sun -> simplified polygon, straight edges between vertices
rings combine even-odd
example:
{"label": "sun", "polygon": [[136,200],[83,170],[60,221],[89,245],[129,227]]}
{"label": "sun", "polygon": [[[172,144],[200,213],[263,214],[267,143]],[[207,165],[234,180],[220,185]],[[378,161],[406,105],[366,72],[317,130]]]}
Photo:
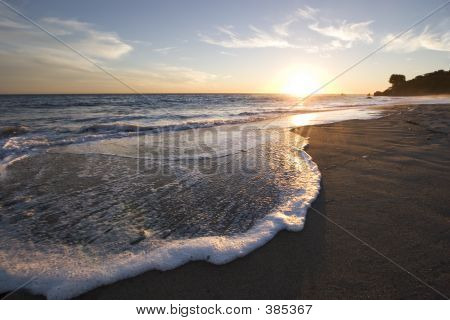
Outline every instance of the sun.
{"label": "sun", "polygon": [[311,73],[304,71],[298,71],[288,75],[286,80],[280,89],[282,93],[300,97],[303,97],[308,95],[314,93],[315,90],[319,89],[320,84],[316,77]]}

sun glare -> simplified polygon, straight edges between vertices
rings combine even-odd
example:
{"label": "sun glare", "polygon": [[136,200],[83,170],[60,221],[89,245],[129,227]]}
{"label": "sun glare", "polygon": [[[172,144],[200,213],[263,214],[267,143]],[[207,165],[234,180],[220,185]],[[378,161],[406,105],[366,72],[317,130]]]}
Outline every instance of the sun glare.
{"label": "sun glare", "polygon": [[281,89],[281,92],[287,94],[295,96],[302,97],[312,93],[319,88],[320,85],[318,81],[312,74],[305,72],[300,71],[300,72],[295,73],[288,76],[287,79]]}
{"label": "sun glare", "polygon": [[317,117],[317,114],[311,113],[307,113],[303,114],[300,114],[292,116],[290,120],[294,126],[301,126],[312,125]]}

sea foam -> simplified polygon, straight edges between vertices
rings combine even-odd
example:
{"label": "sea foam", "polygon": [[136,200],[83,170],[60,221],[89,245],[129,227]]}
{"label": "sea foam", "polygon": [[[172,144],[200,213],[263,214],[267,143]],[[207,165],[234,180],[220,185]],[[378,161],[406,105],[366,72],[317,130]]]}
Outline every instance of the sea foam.
{"label": "sea foam", "polygon": [[204,260],[214,264],[223,264],[245,255],[266,243],[275,236],[278,231],[285,229],[292,231],[301,231],[304,225],[306,213],[309,207],[319,193],[320,185],[320,171],[309,155],[301,149],[296,150],[297,156],[293,159],[294,163],[307,179],[307,184],[277,206],[273,210],[258,221],[249,229],[242,233],[220,236],[204,236],[186,239],[164,240],[155,248],[145,249],[145,239],[141,244],[142,251],[128,251],[99,256],[85,250],[84,246],[65,245],[55,246],[46,250],[35,250],[33,243],[22,243],[12,237],[8,248],[16,248],[12,262],[11,253],[6,250],[0,250],[0,261],[3,261],[0,276],[0,290],[4,292],[14,290],[19,287],[25,288],[35,294],[42,294],[51,299],[66,299],[74,297],[99,286],[108,284],[137,275],[149,270],[169,270],[180,266],[190,261]]}

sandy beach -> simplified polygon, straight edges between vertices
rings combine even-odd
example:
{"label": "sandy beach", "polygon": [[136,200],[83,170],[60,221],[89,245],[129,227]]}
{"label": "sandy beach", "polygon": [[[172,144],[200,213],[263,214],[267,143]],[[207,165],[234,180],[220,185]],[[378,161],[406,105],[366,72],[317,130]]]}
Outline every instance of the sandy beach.
{"label": "sandy beach", "polygon": [[[373,120],[352,120],[326,125],[301,127],[294,130],[303,136],[310,137],[310,145],[307,150],[322,171],[322,188],[319,196],[308,213],[304,230],[300,232],[281,232],[267,244],[246,256],[224,265],[215,265],[205,262],[192,262],[170,271],[150,271],[136,277],[98,288],[79,297],[81,299],[440,299],[450,295],[450,256],[448,251],[450,235],[448,208],[450,204],[449,184],[450,180],[450,150],[449,145],[450,105],[421,105],[390,108],[382,118]],[[19,291],[7,298],[40,298]]]}

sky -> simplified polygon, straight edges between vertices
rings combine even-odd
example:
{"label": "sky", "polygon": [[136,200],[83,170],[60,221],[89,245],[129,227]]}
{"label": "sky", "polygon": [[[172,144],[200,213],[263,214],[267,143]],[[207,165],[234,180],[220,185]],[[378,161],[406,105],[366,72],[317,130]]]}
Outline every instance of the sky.
{"label": "sky", "polygon": [[[286,0],[206,1],[148,1],[140,0],[120,1],[86,0],[70,1],[32,0],[0,0],[0,93],[277,93],[304,95],[318,88],[447,1],[443,0],[315,1]],[[408,79],[420,74],[440,69],[448,70],[450,63],[450,4],[322,89],[320,93],[367,93],[387,89],[390,73],[404,74]],[[5,6],[4,1],[90,61],[86,60]],[[107,71],[117,79],[98,69],[93,63]]]}

